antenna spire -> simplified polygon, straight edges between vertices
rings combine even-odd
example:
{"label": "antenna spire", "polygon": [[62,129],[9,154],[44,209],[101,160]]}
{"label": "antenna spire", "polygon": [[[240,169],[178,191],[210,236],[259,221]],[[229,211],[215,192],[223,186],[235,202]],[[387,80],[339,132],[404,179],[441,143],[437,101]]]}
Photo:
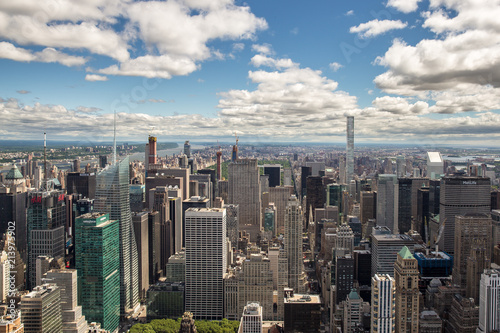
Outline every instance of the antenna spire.
{"label": "antenna spire", "polygon": [[114,132],[113,149],[113,161],[112,163],[113,165],[116,164],[116,109],[114,112]]}

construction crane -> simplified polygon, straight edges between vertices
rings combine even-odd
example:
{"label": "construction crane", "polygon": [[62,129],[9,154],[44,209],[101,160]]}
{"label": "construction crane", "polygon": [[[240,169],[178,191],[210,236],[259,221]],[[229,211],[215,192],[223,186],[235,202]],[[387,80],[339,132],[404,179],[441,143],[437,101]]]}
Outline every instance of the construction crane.
{"label": "construction crane", "polygon": [[434,242],[436,251],[437,252],[439,248],[438,247],[438,243],[442,237],[445,225],[446,219],[445,219],[441,225],[439,229],[437,237],[436,237]]}
{"label": "construction crane", "polygon": [[149,132],[148,131],[148,136],[152,136],[153,133],[155,129],[155,126],[151,126]]}

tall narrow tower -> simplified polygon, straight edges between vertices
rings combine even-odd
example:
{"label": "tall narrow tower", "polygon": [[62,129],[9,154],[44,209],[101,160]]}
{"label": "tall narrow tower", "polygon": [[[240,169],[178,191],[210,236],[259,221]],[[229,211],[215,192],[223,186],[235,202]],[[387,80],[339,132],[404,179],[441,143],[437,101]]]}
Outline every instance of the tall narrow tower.
{"label": "tall narrow tower", "polygon": [[396,332],[395,327],[395,280],[387,274],[375,274],[372,278],[372,284],[371,293],[372,291],[371,316],[372,320],[371,327],[371,333],[392,333]]}
{"label": "tall narrow tower", "polygon": [[289,271],[288,280],[288,286],[297,292],[299,289],[299,279],[303,269],[302,256],[303,258],[302,247],[302,210],[299,202],[295,195],[292,195],[287,203],[285,217],[285,249],[288,259],[288,273]]}
{"label": "tall narrow tower", "polygon": [[353,181],[354,167],[354,116],[347,116],[347,138],[346,161],[346,183],[349,184],[352,179]]}
{"label": "tall narrow tower", "polygon": [[138,253],[132,226],[129,192],[129,156],[121,161],[107,167],[100,172],[97,176],[97,183],[94,210],[101,213],[110,213],[110,220],[119,220],[120,248],[120,302],[121,314],[126,314],[132,310],[135,310],[139,304],[138,263]]}
{"label": "tall narrow tower", "polygon": [[418,333],[419,305],[419,299],[418,278],[419,274],[417,261],[405,245],[397,255],[397,259],[394,268],[394,274],[396,285],[396,310],[395,314],[396,322],[396,332]]}
{"label": "tall narrow tower", "polygon": [[152,164],[156,164],[157,162],[157,137],[151,136],[149,136],[148,139],[148,144],[149,152],[148,161],[150,165]]}

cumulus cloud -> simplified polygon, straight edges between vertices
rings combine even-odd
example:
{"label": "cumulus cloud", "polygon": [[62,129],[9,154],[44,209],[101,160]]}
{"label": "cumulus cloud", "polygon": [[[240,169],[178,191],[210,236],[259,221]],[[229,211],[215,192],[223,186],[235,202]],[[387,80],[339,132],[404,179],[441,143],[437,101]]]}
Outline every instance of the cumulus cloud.
{"label": "cumulus cloud", "polygon": [[[0,57],[19,61],[34,61],[57,62],[67,66],[83,65],[88,59],[62,53],[61,49],[100,55],[110,58],[116,62],[105,68],[95,68],[93,74],[126,75],[165,78],[169,78],[175,75],[185,75],[197,70],[203,61],[225,58],[220,51],[211,49],[208,44],[215,39],[237,42],[246,39],[254,39],[256,33],[267,28],[267,22],[253,14],[248,6],[235,4],[235,0],[216,0],[208,2],[197,0],[174,1],[176,0],[134,2],[126,0],[99,0],[87,1],[57,0],[38,1],[34,0],[20,0],[20,1],[0,3],[0,37],[6,40],[5,44],[0,46]],[[24,47],[33,45],[47,47],[40,53],[35,53]],[[234,51],[242,50],[242,44],[235,46]],[[139,44],[145,44],[144,48],[136,49]],[[128,51],[134,49],[133,57]],[[235,57],[231,52],[229,58]]]}
{"label": "cumulus cloud", "polygon": [[339,63],[335,62],[329,64],[330,69],[335,72],[339,70],[339,69],[343,67],[344,66]]}
{"label": "cumulus cloud", "polygon": [[273,55],[274,53],[274,52],[271,45],[266,43],[262,44],[256,44],[252,45],[252,50],[260,54],[267,55]]}
{"label": "cumulus cloud", "polygon": [[418,3],[422,0],[388,0],[387,5],[388,7],[392,7],[404,13],[408,13],[416,11],[418,8]]}
{"label": "cumulus cloud", "polygon": [[107,81],[108,79],[108,77],[100,75],[92,74],[87,74],[85,78],[85,80],[90,81]]}
{"label": "cumulus cloud", "polygon": [[376,19],[350,28],[350,33],[356,33],[362,38],[368,38],[377,36],[385,33],[391,30],[402,29],[406,27],[408,23],[397,20],[380,20]]}
{"label": "cumulus cloud", "polygon": [[351,16],[354,15],[354,10],[350,10],[348,11],[343,15],[347,16]]}
{"label": "cumulus cloud", "polygon": [[259,54],[258,54],[251,58],[251,64],[256,67],[257,67],[265,66],[280,69],[293,67],[298,65],[295,63],[290,59],[276,59]]}

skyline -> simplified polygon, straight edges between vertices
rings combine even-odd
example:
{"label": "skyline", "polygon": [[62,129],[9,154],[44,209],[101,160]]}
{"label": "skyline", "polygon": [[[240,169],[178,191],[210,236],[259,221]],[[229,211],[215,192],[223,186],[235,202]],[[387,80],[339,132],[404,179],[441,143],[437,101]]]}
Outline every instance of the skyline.
{"label": "skyline", "polygon": [[45,1],[26,0],[0,4],[0,64],[4,79],[0,84],[0,118],[0,139],[38,139],[45,129],[54,140],[75,139],[91,142],[112,140],[113,110],[117,112],[118,141],[139,141],[151,133],[163,141],[187,138],[193,141],[230,141],[235,131],[243,142],[296,142],[345,143],[346,116],[355,116],[355,142],[450,145],[465,141],[470,145],[493,145],[500,132],[499,72],[500,25],[496,19],[500,13],[500,0],[491,1],[453,0],[361,2],[354,4],[321,1],[308,6],[298,1],[264,3],[223,0],[206,3],[195,0],[134,2],[97,0],[90,4],[61,0]]}

